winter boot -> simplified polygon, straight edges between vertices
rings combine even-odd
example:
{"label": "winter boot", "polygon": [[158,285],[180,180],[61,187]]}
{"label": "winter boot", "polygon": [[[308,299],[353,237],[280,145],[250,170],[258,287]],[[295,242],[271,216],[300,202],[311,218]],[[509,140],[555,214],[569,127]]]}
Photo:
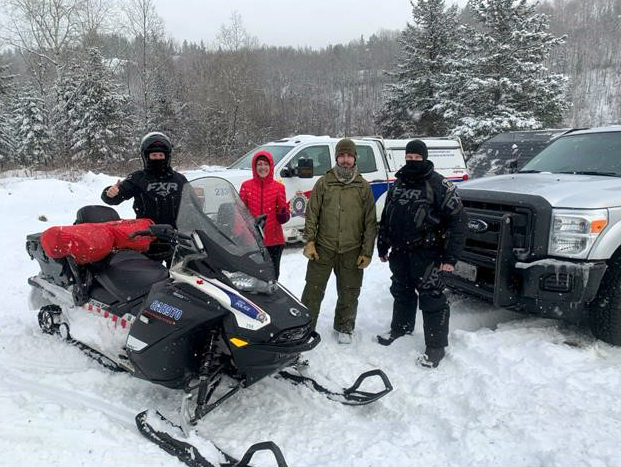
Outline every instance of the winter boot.
{"label": "winter boot", "polygon": [[351,344],[352,342],[352,335],[351,333],[343,332],[338,332],[337,330],[337,342],[340,344]]}
{"label": "winter boot", "polygon": [[388,346],[392,344],[397,338],[401,337],[406,334],[411,334],[409,333],[399,333],[392,330],[389,332],[381,335],[377,335],[376,337],[379,344],[384,346]]}
{"label": "winter boot", "polygon": [[420,366],[427,368],[436,368],[445,355],[445,351],[444,347],[436,348],[430,347],[426,347],[425,354],[418,358],[418,362]]}

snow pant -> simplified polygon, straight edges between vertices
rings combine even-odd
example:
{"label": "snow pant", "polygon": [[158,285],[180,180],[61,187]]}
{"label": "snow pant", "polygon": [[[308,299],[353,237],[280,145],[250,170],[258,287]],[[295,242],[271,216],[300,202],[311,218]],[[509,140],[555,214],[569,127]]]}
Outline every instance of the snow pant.
{"label": "snow pant", "polygon": [[443,292],[445,285],[439,272],[440,258],[439,251],[420,249],[393,250],[389,257],[389,263],[392,274],[390,291],[394,299],[391,332],[397,335],[409,334],[414,330],[418,298],[423,317],[423,327],[426,346],[435,348],[446,347],[448,343],[449,320],[450,312],[448,301]]}
{"label": "snow pant", "polygon": [[275,279],[278,280],[279,276],[280,266],[280,262],[283,250],[284,250],[284,245],[276,245],[272,246],[268,246],[266,247],[271,259],[274,266],[275,274]]}
{"label": "snow pant", "polygon": [[337,301],[334,318],[333,329],[339,332],[350,333],[354,330],[359,296],[363,277],[363,269],[358,269],[357,260],[361,250],[357,248],[343,253],[338,253],[324,248],[320,245],[316,245],[316,249],[319,256],[318,260],[308,261],[306,276],[306,284],[301,299],[302,303],[308,308],[311,314],[313,328],[316,327],[322,301],[324,297],[326,285],[333,270],[335,274],[337,283]]}

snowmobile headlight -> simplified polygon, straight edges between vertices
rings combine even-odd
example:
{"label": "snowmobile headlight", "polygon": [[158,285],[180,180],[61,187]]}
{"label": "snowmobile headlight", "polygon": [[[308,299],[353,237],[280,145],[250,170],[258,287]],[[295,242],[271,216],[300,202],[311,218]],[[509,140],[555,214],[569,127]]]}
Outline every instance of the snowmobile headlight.
{"label": "snowmobile headlight", "polygon": [[548,254],[555,256],[559,256],[575,258],[586,258],[595,242],[608,223],[608,212],[606,209],[584,210],[553,209],[552,214],[550,234],[548,248]]}
{"label": "snowmobile headlight", "polygon": [[254,293],[260,293],[273,294],[277,289],[276,283],[272,281],[268,282],[259,279],[242,272],[231,272],[223,270],[223,274],[227,277],[236,288],[241,291],[246,291]]}

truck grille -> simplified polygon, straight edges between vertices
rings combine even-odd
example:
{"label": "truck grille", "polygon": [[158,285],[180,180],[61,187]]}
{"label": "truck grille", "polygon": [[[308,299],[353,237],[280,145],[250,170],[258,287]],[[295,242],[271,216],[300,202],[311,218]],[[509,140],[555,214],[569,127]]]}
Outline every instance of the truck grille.
{"label": "truck grille", "polygon": [[552,208],[547,200],[540,196],[517,193],[510,193],[460,188],[460,193],[468,218],[463,251],[456,266],[455,273],[447,277],[447,284],[452,287],[491,301],[498,306],[509,307],[515,304],[523,288],[521,271],[515,267],[516,262],[528,263],[546,256]]}
{"label": "truck grille", "polygon": [[[533,239],[531,232],[531,228],[533,216],[531,209],[524,207],[475,201],[463,200],[464,205],[469,217],[468,227],[466,233],[466,241],[464,251],[464,257],[476,261],[472,264],[493,266],[496,260],[500,239],[501,225],[506,214],[511,216],[511,233],[514,252],[521,257],[527,256],[531,251]],[[477,226],[481,226],[481,230],[477,231]],[[481,220],[484,224],[476,223]]]}

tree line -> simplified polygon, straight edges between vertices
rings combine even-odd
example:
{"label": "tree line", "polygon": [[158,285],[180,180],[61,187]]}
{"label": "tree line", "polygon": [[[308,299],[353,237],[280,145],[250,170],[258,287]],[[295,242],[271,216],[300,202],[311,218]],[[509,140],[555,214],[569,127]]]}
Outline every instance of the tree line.
{"label": "tree line", "polygon": [[0,65],[0,167],[79,168],[115,172],[139,165],[137,144],[144,133],[155,130],[167,132],[175,144],[175,165],[228,164],[257,144],[295,134],[327,134],[333,136],[380,134],[385,137],[458,134],[469,149],[498,131],[551,126],[592,126],[621,119],[620,59],[617,47],[620,36],[621,0],[556,0],[532,7],[523,0],[471,0],[465,8],[445,7],[443,0],[412,1],[412,17],[405,31],[386,31],[322,49],[263,46],[245,30],[241,16],[236,13],[221,27],[214,44],[178,42],[163,35],[163,21],[156,13],[154,0],[125,0],[119,4],[101,0],[3,0]]}

